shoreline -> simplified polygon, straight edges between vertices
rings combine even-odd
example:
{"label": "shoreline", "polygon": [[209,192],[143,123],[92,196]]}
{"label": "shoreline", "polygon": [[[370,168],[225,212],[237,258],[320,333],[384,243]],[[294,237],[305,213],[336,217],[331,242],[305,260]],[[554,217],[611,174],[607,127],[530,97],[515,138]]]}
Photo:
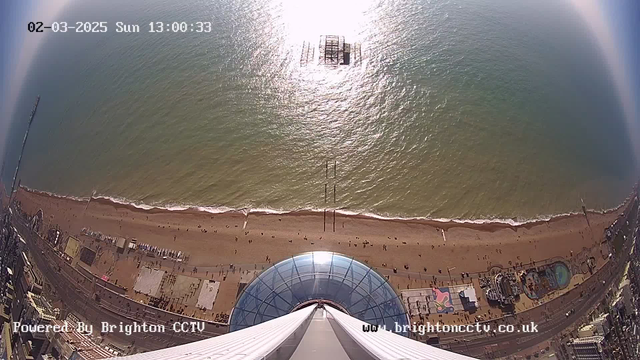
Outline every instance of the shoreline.
{"label": "shoreline", "polygon": [[[141,211],[150,214],[173,213],[177,214],[218,215],[224,214],[245,216],[252,215],[318,216],[324,213],[325,209],[305,208],[289,210],[281,210],[265,208],[244,208],[238,209],[227,207],[214,207],[191,205],[158,206],[138,203],[122,198],[100,195],[85,197],[78,197],[58,194],[42,190],[34,189],[21,185],[20,190],[30,193],[51,198],[69,200],[81,203],[88,202],[111,206],[116,209],[120,208],[136,212]],[[504,229],[530,228],[539,225],[576,217],[584,216],[584,212],[574,212],[549,215],[541,215],[536,218],[517,220],[517,218],[505,219],[498,218],[492,219],[470,219],[415,217],[386,216],[367,212],[361,212],[345,209],[335,209],[335,213],[345,218],[368,220],[375,220],[411,224],[425,225],[442,229],[446,231],[452,228],[459,227],[481,231],[496,231]],[[625,207],[632,198],[633,190],[620,204],[615,207],[603,210],[587,209],[587,214],[600,215],[606,215],[616,212]],[[333,209],[326,209],[328,218],[332,217]]]}

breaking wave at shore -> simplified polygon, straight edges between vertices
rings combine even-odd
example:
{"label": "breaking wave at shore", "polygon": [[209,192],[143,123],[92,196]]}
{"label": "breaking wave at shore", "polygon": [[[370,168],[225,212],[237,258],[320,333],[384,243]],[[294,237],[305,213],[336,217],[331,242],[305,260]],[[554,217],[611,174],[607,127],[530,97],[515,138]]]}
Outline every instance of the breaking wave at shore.
{"label": "breaking wave at shore", "polygon": [[[89,197],[82,197],[63,195],[21,186],[22,189],[32,193],[81,202],[94,201],[146,211],[194,211],[215,214],[231,213],[280,215],[289,214],[321,214],[326,210],[321,208],[303,208],[288,210],[265,208],[234,208],[223,206],[208,206],[173,204],[163,205],[152,205],[131,201],[125,198],[102,195],[97,195]],[[495,225],[509,227],[526,226],[582,215],[582,212],[573,212],[550,215],[541,215],[535,218],[527,219],[503,219],[499,218],[481,219],[462,219],[415,217],[387,216],[364,211],[360,211],[345,209],[335,209],[336,213],[344,216],[358,218],[365,218],[390,221],[421,221],[439,224],[444,227],[458,225],[480,226],[485,225]],[[617,211],[625,205],[633,195],[631,193],[622,203],[613,208],[601,210],[587,209],[588,212],[603,214]],[[326,209],[331,212],[334,210]]]}

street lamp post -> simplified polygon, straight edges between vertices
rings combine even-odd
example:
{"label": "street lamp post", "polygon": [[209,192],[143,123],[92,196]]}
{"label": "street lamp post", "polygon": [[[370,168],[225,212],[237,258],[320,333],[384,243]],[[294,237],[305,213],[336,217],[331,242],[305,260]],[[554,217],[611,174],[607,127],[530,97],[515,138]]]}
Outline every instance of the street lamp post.
{"label": "street lamp post", "polygon": [[450,271],[455,269],[455,267],[450,267],[452,268],[447,268],[448,273],[450,280],[450,282],[452,282],[451,273]]}

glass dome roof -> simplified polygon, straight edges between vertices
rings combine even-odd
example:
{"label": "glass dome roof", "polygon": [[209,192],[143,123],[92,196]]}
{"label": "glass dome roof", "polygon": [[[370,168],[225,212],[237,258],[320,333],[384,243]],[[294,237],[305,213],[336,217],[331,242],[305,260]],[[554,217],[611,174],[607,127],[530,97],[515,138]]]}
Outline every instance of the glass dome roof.
{"label": "glass dome roof", "polygon": [[351,316],[372,324],[385,325],[387,329],[393,331],[396,323],[400,325],[408,325],[408,319],[402,302],[388,281],[370,267],[344,255],[322,251],[317,251],[298,255],[280,262],[265,270],[244,289],[237,302],[230,319],[230,331],[235,331],[270,320],[289,313],[302,304],[315,300],[327,300],[343,308]]}

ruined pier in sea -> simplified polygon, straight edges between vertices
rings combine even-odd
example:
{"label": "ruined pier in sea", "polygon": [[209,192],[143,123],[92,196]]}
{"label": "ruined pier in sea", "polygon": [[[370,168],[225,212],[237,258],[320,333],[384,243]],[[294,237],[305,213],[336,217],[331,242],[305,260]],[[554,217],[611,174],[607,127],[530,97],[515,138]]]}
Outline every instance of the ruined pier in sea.
{"label": "ruined pier in sea", "polygon": [[303,42],[300,62],[301,66],[313,65],[315,64],[319,65],[336,66],[343,65],[360,66],[362,59],[360,43],[346,43],[344,36],[334,35],[322,35],[319,42],[317,59],[314,52],[316,48],[312,43],[307,41]]}

